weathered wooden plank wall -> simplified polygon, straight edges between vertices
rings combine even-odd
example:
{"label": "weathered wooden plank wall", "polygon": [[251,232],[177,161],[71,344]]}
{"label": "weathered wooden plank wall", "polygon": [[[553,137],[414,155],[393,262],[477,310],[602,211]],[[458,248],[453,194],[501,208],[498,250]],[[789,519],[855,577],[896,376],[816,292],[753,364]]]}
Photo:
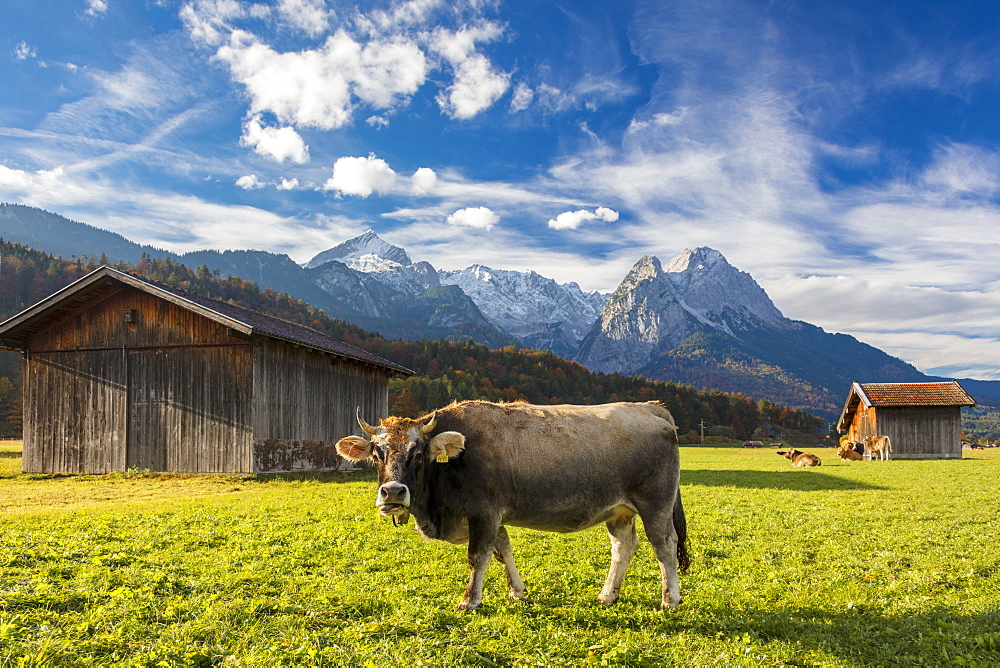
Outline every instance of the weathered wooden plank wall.
{"label": "weathered wooden plank wall", "polygon": [[876,419],[875,408],[865,409],[864,404],[859,404],[854,414],[849,434],[851,441],[863,442],[868,437],[876,435]]}
{"label": "weathered wooden plank wall", "polygon": [[366,420],[373,423],[388,414],[387,393],[389,373],[385,370],[341,359],[306,348],[293,346],[270,340],[256,340],[254,344],[253,394],[255,469],[259,471],[313,468],[335,468],[342,463],[334,448],[336,441],[346,435],[361,433],[354,416],[359,405]]}
{"label": "weathered wooden plank wall", "polygon": [[129,353],[129,417],[128,466],[159,471],[252,473],[251,443],[250,345],[205,348],[174,348],[133,351]]}
{"label": "weathered wooden plank wall", "polygon": [[[60,323],[55,323],[31,339],[31,350],[51,350],[134,347],[148,347],[190,344],[224,344],[233,342],[225,327],[202,316],[152,295],[132,288],[125,288],[106,299],[73,315]],[[134,311],[134,322],[128,323],[124,316],[126,308]]]}
{"label": "weathered wooden plank wall", "polygon": [[893,448],[892,459],[961,458],[961,408],[956,406],[926,406],[870,408],[866,410],[863,404],[856,409],[848,435],[851,440],[863,442],[868,436],[889,435]]}
{"label": "weathered wooden plank wall", "polygon": [[30,355],[26,365],[24,396],[24,438],[22,466],[25,472],[41,473],[60,472],[83,473],[104,473],[125,469],[125,367],[122,350],[74,351]]}
{"label": "weathered wooden plank wall", "polygon": [[[126,288],[40,332],[31,341],[26,373],[24,471],[102,473],[133,466],[158,471],[199,472],[252,472],[252,459],[250,342],[230,336],[226,327],[140,290]],[[125,309],[133,310],[132,322],[126,322]]]}
{"label": "weathered wooden plank wall", "polygon": [[956,406],[938,407],[884,407],[878,409],[878,427],[881,433],[889,436],[893,444],[893,458],[903,459],[950,458],[962,458],[961,437],[961,408]]}
{"label": "weathered wooden plank wall", "polygon": [[249,341],[232,335],[225,326],[156,296],[126,287],[93,301],[35,335],[29,343],[26,381],[24,466],[26,471],[100,473],[134,467],[156,471],[246,473],[279,470],[335,468],[342,463],[333,446],[340,437],[359,432],[354,413],[357,406],[371,423],[387,415],[388,370],[350,361],[294,344],[263,337]]}

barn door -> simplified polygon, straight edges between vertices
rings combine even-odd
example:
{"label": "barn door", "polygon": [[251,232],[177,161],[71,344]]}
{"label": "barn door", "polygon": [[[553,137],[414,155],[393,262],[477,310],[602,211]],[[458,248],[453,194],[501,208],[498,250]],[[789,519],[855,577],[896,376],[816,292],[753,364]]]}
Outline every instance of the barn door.
{"label": "barn door", "polygon": [[125,462],[126,420],[124,360],[121,350],[70,350],[45,353],[31,353],[25,368],[24,404],[24,472],[57,473],[61,472],[99,474],[123,469]]}
{"label": "barn door", "polygon": [[199,472],[252,472],[252,432],[250,428],[250,346],[242,344],[221,346],[181,346],[153,349],[128,350],[128,386],[130,411],[128,418],[128,466],[154,471]]}
{"label": "barn door", "polygon": [[127,360],[129,413],[128,424],[127,467],[153,471],[166,471],[167,434],[164,422],[164,408],[170,399],[165,395],[168,388],[162,383],[160,369],[163,365],[163,351],[129,351]]}

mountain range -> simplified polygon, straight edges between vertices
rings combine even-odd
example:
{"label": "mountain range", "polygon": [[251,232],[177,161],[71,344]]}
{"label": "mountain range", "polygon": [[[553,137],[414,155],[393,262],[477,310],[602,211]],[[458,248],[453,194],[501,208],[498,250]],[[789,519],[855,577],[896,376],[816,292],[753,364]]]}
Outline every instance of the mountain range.
{"label": "mountain range", "polygon": [[[829,333],[808,323],[785,318],[752,276],[730,265],[721,252],[705,247],[684,251],[664,265],[653,256],[642,256],[612,295],[584,291],[575,283],[558,283],[533,271],[500,270],[477,264],[458,270],[437,269],[428,262],[413,262],[404,249],[387,242],[371,230],[317,254],[302,266],[285,255],[259,251],[201,251],[179,254],[136,244],[117,234],[24,205],[0,204],[0,237],[64,257],[105,255],[109,261],[139,262],[143,255],[170,257],[182,263],[257,282],[260,287],[285,292],[325,310],[330,315],[391,338],[473,340],[494,348],[510,345],[547,349],[599,372],[635,374],[749,395],[806,409],[829,418],[838,413],[852,382],[929,382],[938,379],[849,335]],[[981,403],[1000,406],[1000,381],[961,381]]]}

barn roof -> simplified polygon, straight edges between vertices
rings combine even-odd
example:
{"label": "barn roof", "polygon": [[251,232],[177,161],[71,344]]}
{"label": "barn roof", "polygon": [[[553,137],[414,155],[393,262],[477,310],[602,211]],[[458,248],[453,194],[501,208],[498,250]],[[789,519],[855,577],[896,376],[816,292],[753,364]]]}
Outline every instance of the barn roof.
{"label": "barn roof", "polygon": [[908,407],[973,406],[977,404],[956,380],[947,382],[917,383],[853,383],[840,418],[838,429],[845,430],[858,406],[862,404],[867,408],[876,407]]}
{"label": "barn roof", "polygon": [[34,334],[54,321],[84,308],[127,286],[152,294],[226,326],[245,336],[259,335],[311,348],[343,358],[384,368],[400,374],[411,375],[413,371],[373,354],[304,326],[238,306],[199,295],[109,267],[105,266],[90,273],[66,287],[0,324],[0,344],[9,348],[23,349]]}

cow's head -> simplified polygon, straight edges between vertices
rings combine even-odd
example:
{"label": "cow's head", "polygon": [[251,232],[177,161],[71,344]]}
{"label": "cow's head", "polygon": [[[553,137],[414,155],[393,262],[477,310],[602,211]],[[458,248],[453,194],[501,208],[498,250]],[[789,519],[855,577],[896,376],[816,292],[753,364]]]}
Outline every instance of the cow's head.
{"label": "cow's head", "polygon": [[379,426],[374,427],[363,420],[358,412],[357,418],[360,428],[371,437],[347,436],[336,443],[338,454],[352,461],[371,460],[377,469],[379,485],[375,504],[383,515],[392,518],[394,523],[406,523],[409,518],[413,493],[425,478],[426,467],[445,465],[465,448],[465,436],[458,432],[446,431],[430,437],[437,424],[437,411],[420,419],[390,417],[380,420]]}
{"label": "cow's head", "polygon": [[795,449],[794,449],[787,451],[779,451],[775,454],[784,457],[790,460],[794,460],[798,456],[804,453]]}

